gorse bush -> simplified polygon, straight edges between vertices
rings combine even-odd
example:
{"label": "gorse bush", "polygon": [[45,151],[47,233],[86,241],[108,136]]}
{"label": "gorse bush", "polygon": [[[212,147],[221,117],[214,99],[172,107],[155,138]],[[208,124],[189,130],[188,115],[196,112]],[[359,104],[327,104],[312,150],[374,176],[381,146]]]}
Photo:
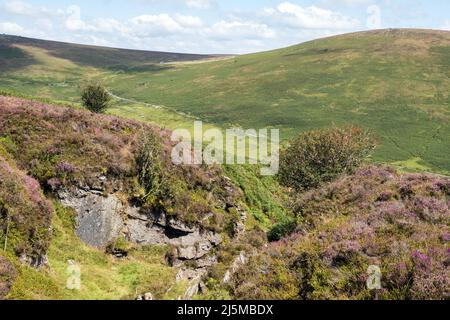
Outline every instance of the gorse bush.
{"label": "gorse bush", "polygon": [[280,155],[280,165],[279,180],[281,184],[299,191],[305,191],[319,187],[322,183],[331,181],[343,174],[352,174],[370,154],[375,147],[375,141],[369,132],[356,127],[349,126],[342,128],[335,128],[324,130],[318,130],[305,133],[293,140],[289,147],[282,151]]}
{"label": "gorse bush", "polygon": [[103,86],[99,84],[89,84],[83,89],[82,96],[82,101],[85,107],[91,111],[97,113],[101,113],[105,111],[108,107],[111,99],[109,94],[107,90]]}

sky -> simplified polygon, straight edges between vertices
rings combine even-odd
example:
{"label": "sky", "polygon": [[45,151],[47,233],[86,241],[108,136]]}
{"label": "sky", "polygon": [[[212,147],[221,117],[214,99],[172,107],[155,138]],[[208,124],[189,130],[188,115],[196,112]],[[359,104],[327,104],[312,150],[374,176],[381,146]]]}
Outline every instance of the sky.
{"label": "sky", "polygon": [[450,1],[446,0],[251,0],[86,0],[79,1],[68,0],[0,0],[0,33],[10,34],[43,39],[124,48],[172,52],[241,54],[280,48],[318,38],[356,31],[385,28],[421,28],[450,30]]}

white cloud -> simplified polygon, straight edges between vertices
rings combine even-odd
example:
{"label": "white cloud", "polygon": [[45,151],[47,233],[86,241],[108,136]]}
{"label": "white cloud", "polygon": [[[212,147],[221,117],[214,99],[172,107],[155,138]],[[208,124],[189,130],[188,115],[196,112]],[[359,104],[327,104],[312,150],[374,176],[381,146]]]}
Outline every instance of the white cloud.
{"label": "white cloud", "polygon": [[21,33],[24,32],[24,28],[19,25],[15,23],[9,22],[0,22],[0,33],[11,34],[12,34],[16,35]]}
{"label": "white cloud", "polygon": [[293,28],[320,29],[349,29],[358,27],[360,23],[357,19],[351,18],[336,12],[314,6],[304,7],[288,2],[284,2],[279,4],[276,8],[266,8],[261,12],[261,16],[272,19],[276,23]]}
{"label": "white cloud", "polygon": [[328,5],[328,4],[332,4],[334,5],[339,4],[343,4],[349,6],[357,6],[373,4],[374,2],[374,0],[322,0],[322,2]]}
{"label": "white cloud", "polygon": [[203,26],[203,22],[199,17],[176,14],[174,19],[182,26],[188,28],[199,28]]}
{"label": "white cloud", "polygon": [[[198,16],[175,13],[145,13],[129,18],[96,17],[92,18],[84,17],[82,10],[78,5],[72,5],[66,8],[48,8],[30,4],[22,0],[10,0],[3,5],[5,12],[14,13],[17,20],[8,20],[13,22],[0,24],[3,32],[41,38],[89,44],[152,50],[204,53],[242,53],[282,47],[315,38],[339,33],[359,25],[358,21],[334,11],[324,9],[314,6],[304,7],[288,2],[283,2],[276,6],[255,12],[235,12],[216,20],[203,20]],[[205,9],[215,4],[215,0],[175,0],[192,8]],[[162,0],[138,0],[142,2],[154,2]],[[343,1],[366,1],[364,0],[339,0]]]}
{"label": "white cloud", "polygon": [[114,33],[125,34],[129,32],[129,28],[123,23],[115,19],[109,18],[98,18],[94,20],[93,26],[90,26],[90,28],[98,32],[105,33]]}
{"label": "white cloud", "polygon": [[52,30],[53,27],[53,23],[50,19],[44,18],[40,19],[39,18],[36,22],[37,26],[42,29],[47,31]]}
{"label": "white cloud", "polygon": [[447,20],[444,22],[444,26],[443,24],[442,29],[446,30],[450,30],[450,20]]}
{"label": "white cloud", "polygon": [[276,33],[266,25],[248,21],[238,21],[222,21],[215,23],[212,27],[208,29],[208,33],[211,38],[219,40],[245,39],[249,40],[253,40],[266,38],[266,39],[275,37]]}
{"label": "white cloud", "polygon": [[205,9],[210,7],[211,5],[211,0],[186,0],[186,3],[188,7],[201,9]]}
{"label": "white cloud", "polygon": [[91,29],[81,18],[81,10],[79,6],[75,5],[72,5],[67,8],[66,12],[68,16],[65,22],[65,27],[71,31],[89,30]]}
{"label": "white cloud", "polygon": [[135,17],[131,19],[132,32],[138,34],[136,35],[146,37],[153,36],[159,36],[176,33],[180,33],[184,31],[183,27],[177,22],[174,18],[167,14],[159,14],[157,15],[142,15]]}
{"label": "white cloud", "polygon": [[14,0],[10,1],[7,1],[4,6],[7,12],[22,15],[33,15],[35,12],[33,6],[30,4],[20,0]]}
{"label": "white cloud", "polygon": [[167,14],[149,15],[145,14],[132,18],[130,21],[136,25],[142,25],[150,28],[154,25],[159,25],[168,30],[175,31],[181,27],[176,23],[177,22],[173,19]]}

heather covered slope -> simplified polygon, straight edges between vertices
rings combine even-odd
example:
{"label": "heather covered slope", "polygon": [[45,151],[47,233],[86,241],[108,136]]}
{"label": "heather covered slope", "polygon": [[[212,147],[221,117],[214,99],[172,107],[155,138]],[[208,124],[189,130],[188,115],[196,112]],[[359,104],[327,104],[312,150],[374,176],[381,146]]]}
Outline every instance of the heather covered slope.
{"label": "heather covered slope", "polygon": [[[58,199],[58,189],[101,189],[105,195],[112,193],[120,194],[124,201],[164,212],[180,222],[220,234],[224,240],[214,251],[218,260],[204,277],[207,288],[200,297],[214,298],[263,299],[369,299],[375,296],[365,288],[368,265],[378,265],[381,269],[383,290],[378,292],[378,299],[444,299],[450,294],[448,281],[450,218],[450,180],[445,177],[422,174],[399,175],[395,170],[382,167],[369,167],[305,194],[291,194],[292,202],[289,210],[282,206],[282,199],[286,200],[287,190],[282,189],[272,180],[264,180],[247,167],[173,167],[167,157],[171,144],[167,141],[169,132],[147,124],[14,97],[0,97],[0,244],[6,244],[6,251],[0,250],[0,298],[15,299],[134,299],[138,293],[150,292],[158,299],[176,299],[185,293],[190,283],[176,281],[179,269],[168,262],[173,253],[171,246],[140,245],[121,239],[113,244],[113,249],[127,254],[125,258],[116,258],[111,252],[88,246],[75,235],[76,215],[74,210],[63,207]],[[156,193],[156,198],[141,198],[146,191],[139,181],[139,157],[142,139],[147,136],[160,137],[163,148],[158,166],[164,169],[158,177],[164,182],[163,195]],[[267,244],[267,232],[273,224],[288,221],[291,211],[297,223],[294,233],[277,242]],[[77,261],[83,267],[83,285],[80,291],[65,290],[67,277],[66,270],[68,261]],[[224,276],[242,252],[250,261],[231,276],[231,282],[223,284]],[[238,230],[239,207],[248,213],[244,228]]]}
{"label": "heather covered slope", "polygon": [[[145,127],[135,123],[104,117],[87,116],[85,112],[13,98],[0,97],[0,226],[0,299],[119,299],[127,296],[131,298],[136,291],[143,290],[161,291],[159,295],[166,291],[165,285],[175,285],[175,271],[164,265],[165,247],[148,252],[136,249],[128,261],[117,261],[104,252],[88,247],[75,234],[75,216],[73,211],[63,208],[51,193],[52,188],[67,187],[91,183],[97,174],[114,172],[116,178],[124,177],[130,168],[132,158],[129,151],[131,133],[126,134],[121,131]],[[67,261],[77,261],[83,268],[83,288],[79,291],[65,290],[67,278]],[[176,287],[172,294],[181,294]],[[72,133],[78,132],[78,140]]]}
{"label": "heather covered slope", "polygon": [[24,172],[18,169],[12,160],[0,144],[0,238],[3,240],[1,244],[2,250],[10,249],[15,254],[31,264],[37,266],[42,263],[42,258],[45,254],[49,246],[51,237],[51,222],[54,209],[51,203],[44,196],[38,182]]}
{"label": "heather covered slope", "polygon": [[[249,264],[241,268],[235,275],[232,286],[235,297],[244,299],[449,299],[450,293],[450,178],[419,174],[399,175],[392,169],[380,167],[368,167],[360,170],[353,176],[343,177],[332,183],[311,192],[297,196],[292,205],[298,221],[297,229],[293,234],[278,242],[270,244],[268,249],[253,256]],[[367,291],[368,268],[373,264],[381,269],[381,291]]]}
{"label": "heather covered slope", "polygon": [[[67,193],[87,190],[100,199],[113,194],[122,201],[155,213],[167,215],[188,230],[195,229],[207,233],[213,232],[225,239],[233,239],[238,216],[237,208],[246,206],[242,193],[224,174],[220,167],[189,167],[172,165],[169,155],[170,147],[169,132],[150,125],[111,116],[97,115],[86,111],[16,98],[1,96],[0,101],[0,275],[0,297],[11,299],[106,299],[135,298],[138,293],[150,292],[158,299],[173,299],[184,295],[189,283],[177,280],[178,269],[167,263],[166,257],[174,250],[169,245],[148,246],[130,242],[124,238],[118,238],[107,248],[94,248],[81,241],[74,232],[77,225],[76,211],[61,206],[59,192],[63,191]],[[140,182],[137,155],[141,152],[142,142],[149,136],[156,145],[160,145],[162,149],[154,149],[158,154],[145,170],[156,170],[150,174],[161,183],[152,192],[152,197],[147,197],[148,190]],[[81,292],[64,289],[67,278],[66,270],[68,261],[77,261],[83,268],[83,284]],[[112,254],[116,249],[126,253],[126,259],[118,259]]]}
{"label": "heather covered slope", "polygon": [[[152,178],[159,181],[161,192],[156,199],[151,199],[156,203],[162,202],[163,210],[170,211],[171,215],[186,219],[197,225],[201,220],[206,226],[209,220],[201,219],[200,213],[207,214],[214,213],[222,217],[214,216],[212,220],[223,221],[224,210],[214,210],[225,204],[230,205],[238,202],[241,196],[240,192],[225,179],[222,169],[217,166],[213,167],[175,166],[171,160],[171,151],[170,132],[141,122],[91,113],[87,111],[65,107],[45,104],[13,97],[0,96],[0,134],[5,149],[9,152],[20,168],[27,171],[47,191],[53,191],[64,188],[87,187],[94,187],[102,181],[102,188],[108,191],[122,191],[130,200],[136,200],[148,191],[139,182],[140,170],[149,168],[139,168],[138,157],[144,142],[149,138],[155,139],[148,143],[159,147],[153,151],[161,156],[151,160],[158,161],[158,171],[152,172]],[[212,222],[210,228],[221,226]],[[192,205],[193,211],[188,210]],[[197,214],[196,218],[190,215]]]}

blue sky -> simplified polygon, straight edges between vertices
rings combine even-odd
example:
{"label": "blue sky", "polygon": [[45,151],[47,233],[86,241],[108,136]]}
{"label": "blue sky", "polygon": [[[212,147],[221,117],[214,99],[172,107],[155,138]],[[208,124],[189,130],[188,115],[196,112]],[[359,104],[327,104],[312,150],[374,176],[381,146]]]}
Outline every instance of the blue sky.
{"label": "blue sky", "polygon": [[0,33],[79,43],[149,50],[203,53],[247,53],[283,47],[313,39],[343,33],[372,29],[402,27],[442,29],[450,30],[450,1],[446,0],[269,0],[133,0],[124,1],[114,0],[82,1],[64,0],[0,0]]}

